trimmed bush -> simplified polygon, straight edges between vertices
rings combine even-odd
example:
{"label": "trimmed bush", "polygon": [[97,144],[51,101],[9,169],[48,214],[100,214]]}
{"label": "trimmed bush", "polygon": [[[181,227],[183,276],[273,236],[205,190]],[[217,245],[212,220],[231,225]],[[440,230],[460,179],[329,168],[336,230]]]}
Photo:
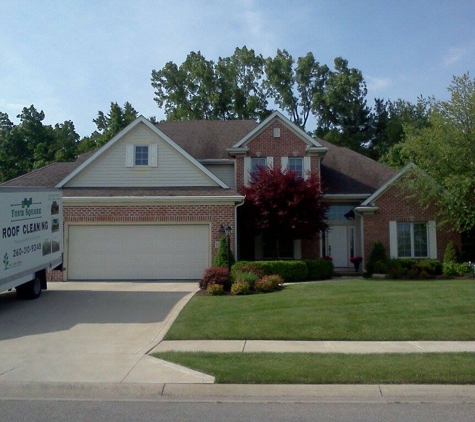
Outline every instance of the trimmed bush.
{"label": "trimmed bush", "polygon": [[222,285],[224,290],[229,290],[231,283],[230,277],[227,268],[209,268],[205,270],[203,278],[199,281],[199,285],[200,289],[206,290],[209,285],[213,285],[215,284]]}
{"label": "trimmed bush", "polygon": [[250,287],[248,283],[244,281],[237,281],[232,284],[231,289],[231,293],[235,295],[246,295],[250,293]]}
{"label": "trimmed bush", "polygon": [[370,254],[368,261],[366,265],[366,271],[370,274],[375,274],[374,267],[376,263],[376,262],[381,261],[385,263],[389,262],[388,261],[388,257],[386,253],[385,249],[381,241],[379,240],[375,242],[375,243]]}
{"label": "trimmed bush", "polygon": [[280,260],[278,261],[240,261],[233,265],[233,270],[236,271],[242,267],[251,265],[256,267],[263,271],[265,275],[278,274],[285,282],[289,282],[306,280],[308,276],[308,272],[306,264],[300,260]]}
{"label": "trimmed bush", "polygon": [[419,268],[421,272],[425,271],[426,272],[430,275],[442,275],[443,271],[443,267],[441,262],[437,260],[431,259],[425,259],[420,261],[415,265]]}
{"label": "trimmed bush", "polygon": [[425,271],[421,271],[418,278],[421,279],[431,279],[435,277],[434,275],[431,275]]}
{"label": "trimmed bush", "polygon": [[252,265],[237,265],[233,266],[231,273],[233,278],[237,272],[250,272],[255,274],[259,277],[257,278],[261,278],[265,275],[263,271],[256,266],[251,264]]}
{"label": "trimmed bush", "polygon": [[461,261],[461,255],[459,250],[455,244],[451,241],[447,244],[447,246],[444,255],[443,262],[446,263],[460,263]]}
{"label": "trimmed bush", "polygon": [[257,281],[258,281],[260,277],[255,273],[250,271],[238,271],[234,272],[233,277],[234,282],[237,282],[242,281],[248,283],[249,286],[251,290],[254,290],[254,286]]}
{"label": "trimmed bush", "polygon": [[209,284],[206,290],[208,294],[213,295],[223,295],[224,293],[224,289],[222,285],[218,284]]}
{"label": "trimmed bush", "polygon": [[[227,239],[224,237],[220,239],[220,241],[219,248],[213,262],[213,267],[219,268],[220,267],[228,268],[228,262],[227,255],[228,257],[227,243]],[[235,259],[233,254],[231,250],[230,256],[230,260],[231,266],[235,263]]]}
{"label": "trimmed bush", "polygon": [[264,293],[271,292],[275,291],[280,289],[283,283],[283,281],[281,277],[277,275],[268,275],[270,276],[265,276],[261,279],[260,279],[256,282],[254,287],[255,291]]}
{"label": "trimmed bush", "polygon": [[373,270],[375,274],[386,274],[388,270],[388,263],[384,261],[380,260],[374,263]]}
{"label": "trimmed bush", "polygon": [[469,273],[471,269],[469,263],[444,262],[443,267],[443,274],[447,276],[463,276]]}
{"label": "trimmed bush", "polygon": [[307,265],[308,275],[308,280],[319,280],[330,279],[333,275],[334,270],[334,266],[332,262],[328,260],[324,259],[307,259],[302,261]]}

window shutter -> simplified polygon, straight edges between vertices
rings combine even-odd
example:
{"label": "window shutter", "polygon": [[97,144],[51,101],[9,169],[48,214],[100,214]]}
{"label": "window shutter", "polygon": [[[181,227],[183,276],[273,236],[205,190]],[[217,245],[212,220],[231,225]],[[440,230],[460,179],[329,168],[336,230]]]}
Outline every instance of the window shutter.
{"label": "window shutter", "polygon": [[397,222],[395,221],[390,221],[389,223],[389,227],[390,249],[390,259],[394,259],[398,257],[398,251],[397,230]]}
{"label": "window shutter", "polygon": [[266,157],[266,166],[270,168],[273,168],[274,161],[273,157]]}
{"label": "window shutter", "polygon": [[297,239],[293,241],[293,258],[296,259],[301,259],[301,239]]}
{"label": "window shutter", "polygon": [[126,167],[133,167],[134,163],[134,145],[127,145],[126,148]]}
{"label": "window shutter", "polygon": [[156,144],[151,144],[149,147],[149,166],[152,167],[157,167],[158,163],[158,145]]}
{"label": "window shutter", "polygon": [[288,157],[281,157],[281,171],[284,172],[288,170]]}
{"label": "window shutter", "polygon": [[309,176],[311,169],[311,158],[309,157],[304,157],[303,160],[303,165],[304,179],[307,180]]}
{"label": "window shutter", "polygon": [[433,259],[437,259],[437,241],[436,226],[436,222],[434,221],[429,221],[428,224],[428,232],[429,254],[429,258]]}
{"label": "window shutter", "polygon": [[251,167],[251,158],[249,157],[244,157],[244,186],[249,186]]}

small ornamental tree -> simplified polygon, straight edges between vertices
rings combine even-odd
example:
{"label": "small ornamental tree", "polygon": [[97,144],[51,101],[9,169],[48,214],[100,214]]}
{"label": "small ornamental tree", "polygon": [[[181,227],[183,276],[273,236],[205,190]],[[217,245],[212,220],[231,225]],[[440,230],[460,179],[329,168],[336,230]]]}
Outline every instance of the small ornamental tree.
{"label": "small ornamental tree", "polygon": [[[220,239],[220,241],[219,248],[217,253],[213,262],[213,267],[223,267],[228,268],[228,252],[227,239],[224,237]],[[229,257],[230,262],[229,266],[232,266],[235,262],[235,260],[233,252],[231,250]]]}
{"label": "small ornamental tree", "polygon": [[245,209],[246,215],[254,224],[255,234],[262,233],[268,241],[272,243],[275,257],[280,257],[280,248],[284,241],[299,239],[312,239],[321,232],[329,228],[324,220],[328,207],[322,203],[320,178],[314,173],[310,173],[306,179],[298,177],[297,173],[290,171],[282,172],[280,168],[261,167],[251,175],[249,186],[242,189],[241,193],[246,196]]}

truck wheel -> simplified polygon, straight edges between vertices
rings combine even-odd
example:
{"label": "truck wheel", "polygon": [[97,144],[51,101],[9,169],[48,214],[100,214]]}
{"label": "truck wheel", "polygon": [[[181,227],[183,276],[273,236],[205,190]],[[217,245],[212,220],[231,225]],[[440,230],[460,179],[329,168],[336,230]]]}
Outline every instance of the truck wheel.
{"label": "truck wheel", "polygon": [[34,299],[38,298],[41,294],[41,278],[38,276],[36,276],[35,279],[20,286],[16,287],[17,297],[20,299]]}

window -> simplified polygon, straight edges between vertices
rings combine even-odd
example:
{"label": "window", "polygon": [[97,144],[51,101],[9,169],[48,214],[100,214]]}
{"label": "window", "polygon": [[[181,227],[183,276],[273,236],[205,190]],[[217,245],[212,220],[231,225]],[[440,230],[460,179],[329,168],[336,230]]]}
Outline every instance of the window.
{"label": "window", "polygon": [[397,223],[397,243],[398,257],[412,257],[417,258],[428,257],[428,240],[427,223]]}
{"label": "window", "polygon": [[295,172],[299,177],[303,177],[303,158],[299,157],[300,158],[295,158],[289,157],[288,162],[288,166],[289,170]]}
{"label": "window", "polygon": [[149,147],[147,146],[135,146],[135,166],[148,166],[149,162],[148,161],[149,151]]}
{"label": "window", "polygon": [[338,221],[355,220],[355,215],[353,210],[355,205],[333,205],[329,207],[326,219],[329,220]]}
{"label": "window", "polygon": [[256,174],[260,166],[261,167],[265,167],[266,165],[266,158],[252,158],[251,161],[251,175]]}

